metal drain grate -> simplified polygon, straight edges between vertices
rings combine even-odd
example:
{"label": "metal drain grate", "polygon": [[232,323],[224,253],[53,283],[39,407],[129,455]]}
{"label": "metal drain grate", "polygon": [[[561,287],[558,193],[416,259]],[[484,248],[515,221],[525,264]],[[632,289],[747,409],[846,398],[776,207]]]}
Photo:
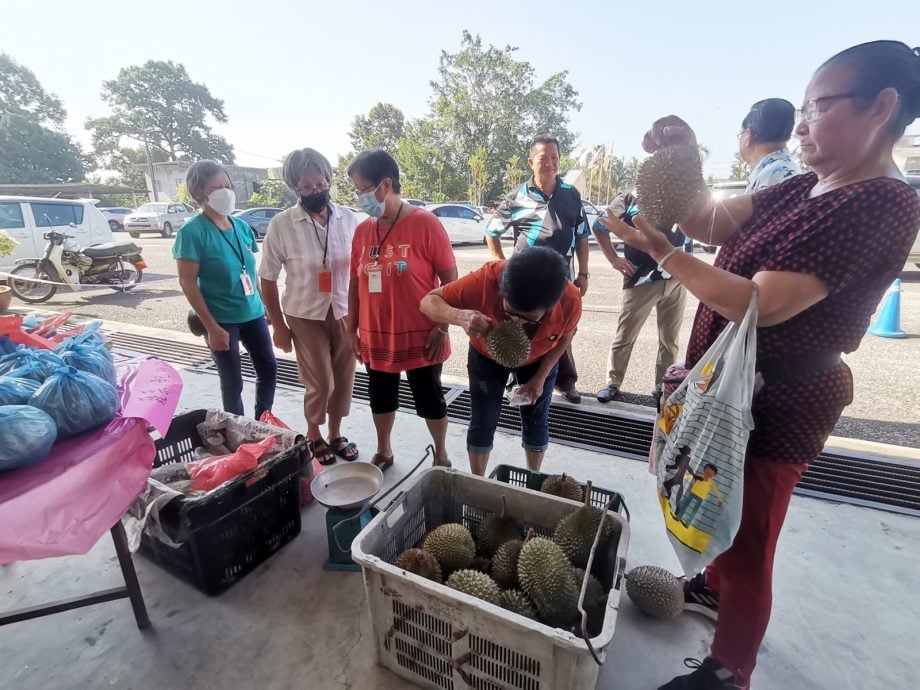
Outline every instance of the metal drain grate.
{"label": "metal drain grate", "polygon": [[[797,494],[854,504],[920,517],[920,464],[894,461],[869,456],[823,452],[811,465],[796,489]],[[549,423],[551,440],[556,443],[639,460],[646,460],[651,439],[652,421],[590,411],[555,404],[550,411]],[[107,333],[116,347],[157,356],[172,363],[212,371],[216,370],[207,347],[154,337],[124,333]],[[470,398],[468,390],[455,387],[444,387],[449,419],[468,424],[470,410]],[[278,359],[278,384],[300,389],[295,361]],[[503,403],[499,421],[499,428],[515,432],[521,429],[516,409]],[[368,401],[367,374],[358,370],[355,381],[354,399]],[[402,407],[411,411],[414,407],[408,383],[404,379],[400,385],[399,401]],[[247,353],[242,353],[242,367],[245,378],[254,379],[254,371]]]}

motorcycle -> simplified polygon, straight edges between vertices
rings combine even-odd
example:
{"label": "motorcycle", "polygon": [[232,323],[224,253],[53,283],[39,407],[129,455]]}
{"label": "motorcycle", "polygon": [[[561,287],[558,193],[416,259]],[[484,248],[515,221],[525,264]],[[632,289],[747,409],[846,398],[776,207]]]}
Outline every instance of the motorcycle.
{"label": "motorcycle", "polygon": [[141,256],[142,248],[131,242],[113,242],[81,248],[72,236],[52,230],[42,236],[48,241],[43,258],[19,259],[10,274],[23,277],[23,281],[9,278],[9,286],[16,297],[28,303],[40,303],[48,300],[58,291],[60,283],[67,286],[77,292],[84,285],[104,285],[116,290],[129,291],[142,280],[143,270],[148,267]]}

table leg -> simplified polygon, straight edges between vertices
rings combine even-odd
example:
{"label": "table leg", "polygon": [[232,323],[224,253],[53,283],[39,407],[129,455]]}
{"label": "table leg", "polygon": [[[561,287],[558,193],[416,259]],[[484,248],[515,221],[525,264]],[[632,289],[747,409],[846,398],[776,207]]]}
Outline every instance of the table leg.
{"label": "table leg", "polygon": [[127,538],[122,522],[118,520],[111,530],[116,552],[124,579],[128,598],[130,599],[138,628],[142,630],[150,626],[150,622],[128,545]]}

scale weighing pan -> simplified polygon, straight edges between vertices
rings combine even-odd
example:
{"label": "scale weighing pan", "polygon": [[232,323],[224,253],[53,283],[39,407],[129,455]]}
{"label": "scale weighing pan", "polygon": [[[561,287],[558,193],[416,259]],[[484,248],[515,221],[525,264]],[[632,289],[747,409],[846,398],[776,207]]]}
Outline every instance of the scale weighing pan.
{"label": "scale weighing pan", "polygon": [[311,490],[315,499],[323,506],[333,509],[346,510],[364,505],[380,491],[384,481],[383,472],[372,463],[358,462],[347,464],[338,464],[326,469],[311,481]]}

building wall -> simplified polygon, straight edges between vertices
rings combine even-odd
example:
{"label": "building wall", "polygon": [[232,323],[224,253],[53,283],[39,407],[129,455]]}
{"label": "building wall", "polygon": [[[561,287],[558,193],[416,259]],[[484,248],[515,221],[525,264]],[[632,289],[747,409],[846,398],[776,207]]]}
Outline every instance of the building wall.
{"label": "building wall", "polygon": [[907,134],[898,143],[894,150],[893,155],[896,164],[905,174],[920,174],[920,134]]}
{"label": "building wall", "polygon": [[[187,162],[170,162],[154,164],[154,177],[160,201],[175,201],[178,187],[184,183],[191,163]],[[235,166],[226,166],[237,198],[237,205],[245,204],[256,190],[259,182],[268,179],[268,170],[264,169]],[[147,188],[151,189],[149,174],[145,171],[144,175]],[[153,194],[149,193],[150,200],[153,201]]]}

